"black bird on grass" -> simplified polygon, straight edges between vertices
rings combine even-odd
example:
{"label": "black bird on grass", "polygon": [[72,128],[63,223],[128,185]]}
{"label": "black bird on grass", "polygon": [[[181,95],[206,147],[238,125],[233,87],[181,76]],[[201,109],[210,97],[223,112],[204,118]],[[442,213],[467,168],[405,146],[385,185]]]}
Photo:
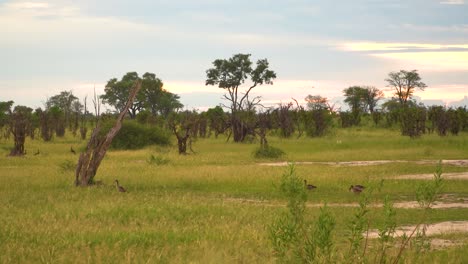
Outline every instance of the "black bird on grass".
{"label": "black bird on grass", "polygon": [[37,152],[36,152],[32,155],[39,155],[40,153],[40,151],[38,149]]}
{"label": "black bird on grass", "polygon": [[70,149],[71,153],[76,154],[76,152],[71,145]]}
{"label": "black bird on grass", "polygon": [[307,180],[304,180],[304,184],[305,186],[308,190],[312,190],[317,188],[317,186],[311,184],[307,184]]}
{"label": "black bird on grass", "polygon": [[118,180],[116,179],[115,181],[117,189],[119,192],[126,192],[126,189],[122,186],[120,186]]}
{"label": "black bird on grass", "polygon": [[361,185],[351,185],[349,189],[349,191],[353,191],[352,192],[357,194],[361,193],[364,189],[365,187]]}

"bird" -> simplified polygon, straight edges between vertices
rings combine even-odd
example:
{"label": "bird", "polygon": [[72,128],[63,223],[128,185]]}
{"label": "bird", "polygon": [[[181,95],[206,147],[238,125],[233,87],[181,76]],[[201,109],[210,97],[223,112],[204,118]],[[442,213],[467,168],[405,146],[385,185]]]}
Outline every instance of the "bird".
{"label": "bird", "polygon": [[35,155],[39,155],[40,154],[40,150],[36,150],[38,151],[33,154]]}
{"label": "bird", "polygon": [[356,194],[358,194],[362,192],[365,187],[361,185],[351,185],[349,189],[349,191],[351,191]]}
{"label": "bird", "polygon": [[126,189],[124,187],[120,186],[118,180],[116,179],[115,181],[117,189],[119,192],[126,192]]}
{"label": "bird", "polygon": [[305,186],[308,190],[312,190],[317,188],[317,186],[311,184],[307,184],[307,180],[304,180],[304,184]]}
{"label": "bird", "polygon": [[76,151],[74,150],[72,146],[71,145],[70,150],[73,154],[76,154]]}

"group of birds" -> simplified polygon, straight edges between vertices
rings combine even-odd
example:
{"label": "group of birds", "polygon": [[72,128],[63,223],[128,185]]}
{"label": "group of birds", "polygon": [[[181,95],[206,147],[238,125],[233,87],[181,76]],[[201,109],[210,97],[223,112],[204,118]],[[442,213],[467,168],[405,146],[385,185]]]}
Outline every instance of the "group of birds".
{"label": "group of birds", "polygon": [[[358,194],[362,192],[365,188],[365,186],[361,185],[351,185],[348,190],[356,194]],[[317,186],[310,184],[307,183],[307,180],[304,180],[304,184],[307,190],[313,190],[317,188]]]}

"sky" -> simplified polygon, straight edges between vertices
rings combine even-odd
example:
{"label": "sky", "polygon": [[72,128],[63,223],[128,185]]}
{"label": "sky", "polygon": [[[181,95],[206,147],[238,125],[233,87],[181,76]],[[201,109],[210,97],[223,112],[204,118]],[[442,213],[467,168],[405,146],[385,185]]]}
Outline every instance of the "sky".
{"label": "sky", "polygon": [[249,53],[253,61],[266,58],[277,75],[273,85],[266,85],[253,89],[252,95],[261,96],[264,104],[269,105],[290,102],[292,97],[301,101],[308,95],[321,95],[340,106],[344,89],[354,85],[374,86],[385,91],[387,98],[393,95],[385,81],[389,72],[416,69],[427,86],[426,90],[416,92],[414,96],[424,103],[459,106],[468,105],[468,1],[462,0],[288,0],[126,0],[102,0],[0,1],[0,101],[12,100],[19,104],[35,107],[42,107],[47,98],[66,90],[71,91],[80,98],[91,97],[94,89],[101,95],[107,82],[111,78],[121,78],[126,72],[135,71],[142,75],[146,72],[151,72],[164,81],[164,88],[181,96],[181,101],[187,109],[204,109],[221,104],[224,90],[213,86],[205,86],[206,71],[215,59],[226,59],[237,53]]}

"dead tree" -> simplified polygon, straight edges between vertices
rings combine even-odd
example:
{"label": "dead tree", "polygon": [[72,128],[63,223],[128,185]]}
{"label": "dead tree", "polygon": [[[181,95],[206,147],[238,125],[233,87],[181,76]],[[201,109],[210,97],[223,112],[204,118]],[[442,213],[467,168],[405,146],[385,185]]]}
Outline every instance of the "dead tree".
{"label": "dead tree", "polygon": [[86,139],[87,131],[86,114],[87,116],[87,97],[85,97],[84,100],[84,111],[82,115],[81,113],[81,117],[80,130],[80,135],[82,140]]}
{"label": "dead tree", "polygon": [[88,186],[93,184],[93,179],[102,160],[111,144],[113,139],[121,128],[123,120],[141,87],[141,81],[137,80],[133,86],[126,104],[125,107],[119,115],[113,128],[112,127],[105,137],[98,136],[101,128],[99,122],[93,132],[89,141],[85,152],[81,153],[75,172],[75,186]]}

